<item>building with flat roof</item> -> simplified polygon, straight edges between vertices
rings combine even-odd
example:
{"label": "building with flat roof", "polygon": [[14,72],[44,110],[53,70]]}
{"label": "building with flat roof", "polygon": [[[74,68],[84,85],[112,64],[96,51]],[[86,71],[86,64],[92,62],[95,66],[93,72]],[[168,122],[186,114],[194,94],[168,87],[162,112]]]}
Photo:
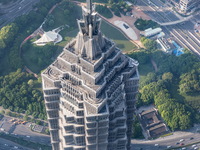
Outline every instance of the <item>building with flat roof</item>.
{"label": "building with flat roof", "polygon": [[78,35],[66,45],[63,51],[51,65],[42,72],[42,80],[43,90],[51,140],[53,150],[131,150],[131,142],[133,118],[133,114],[135,110],[136,97],[139,82],[138,63],[136,60],[130,58],[122,53],[120,49],[116,47],[115,43],[111,40],[102,35],[100,30],[101,20],[97,15],[91,2],[91,0],[87,0],[87,7],[82,6],[83,14],[83,19],[78,21],[79,31]]}
{"label": "building with flat roof", "polygon": [[149,28],[145,30],[140,32],[140,34],[145,36],[146,37],[154,36],[154,35],[158,34],[163,30],[161,28],[157,28],[153,29],[151,28]]}
{"label": "building with flat roof", "polygon": [[156,40],[157,42],[161,47],[164,52],[172,54],[170,53],[172,53],[172,49],[171,44],[166,40],[168,39],[161,37],[163,38],[159,38]]}

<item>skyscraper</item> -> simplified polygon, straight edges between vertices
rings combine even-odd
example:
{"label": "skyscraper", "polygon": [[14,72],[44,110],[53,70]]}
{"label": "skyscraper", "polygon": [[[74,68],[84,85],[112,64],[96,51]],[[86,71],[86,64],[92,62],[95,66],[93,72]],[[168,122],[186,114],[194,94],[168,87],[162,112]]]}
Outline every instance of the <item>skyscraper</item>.
{"label": "skyscraper", "polygon": [[91,0],[87,0],[87,7],[82,7],[83,13],[83,19],[78,21],[79,32],[75,39],[74,39],[66,45],[62,52],[57,58],[42,74],[42,78],[43,90],[51,138],[53,150],[129,150],[132,131],[132,128],[134,108],[138,86],[139,76],[137,66],[138,66],[138,62],[122,54],[119,48],[116,47],[114,42],[102,35],[100,30],[101,20],[97,15],[91,2]]}

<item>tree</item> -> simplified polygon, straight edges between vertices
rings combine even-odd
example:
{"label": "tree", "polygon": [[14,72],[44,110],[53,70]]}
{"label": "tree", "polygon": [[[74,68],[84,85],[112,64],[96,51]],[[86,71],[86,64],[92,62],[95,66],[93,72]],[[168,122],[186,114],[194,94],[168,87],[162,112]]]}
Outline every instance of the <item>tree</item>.
{"label": "tree", "polygon": [[152,51],[156,50],[157,49],[157,45],[156,41],[143,37],[144,38],[141,38],[142,45],[143,44],[146,48],[147,50]]}
{"label": "tree", "polygon": [[173,76],[173,74],[169,72],[165,73],[162,75],[162,80],[169,82],[172,82]]}
{"label": "tree", "polygon": [[28,121],[28,115],[24,115],[23,120]]}
{"label": "tree", "polygon": [[163,90],[163,86],[161,82],[155,83],[157,82],[153,82],[145,86],[141,89],[141,94],[142,94],[141,98],[145,104],[150,104],[154,102],[154,97],[162,88]]}
{"label": "tree", "polygon": [[[27,110],[25,115],[30,115],[30,114],[37,118],[37,117],[41,117],[41,119],[44,119],[46,115],[45,112],[45,108],[41,91],[36,88],[35,88],[33,83],[35,79],[34,79],[32,75],[27,74],[21,71],[21,69],[19,69],[15,72],[13,72],[1,78],[0,76],[0,105],[4,107],[4,108],[8,108],[13,111],[20,112],[24,112],[24,110]],[[38,115],[38,114],[43,114],[39,116]]]}
{"label": "tree", "polygon": [[191,127],[191,123],[190,114],[186,114],[188,115],[181,115],[179,121],[179,125],[181,130],[183,130],[187,129]]}
{"label": "tree", "polygon": [[1,109],[0,114],[5,114],[5,112],[6,111],[2,110]]}
{"label": "tree", "polygon": [[0,57],[2,57],[4,53],[4,49],[6,46],[3,40],[3,39],[0,38]]}
{"label": "tree", "polygon": [[151,83],[152,82],[156,82],[157,80],[156,74],[152,72],[149,72],[146,77],[142,80],[140,80],[140,88],[142,88],[146,85]]}
{"label": "tree", "polygon": [[14,23],[12,23],[8,25],[3,27],[2,29],[1,27],[0,34],[0,39],[2,39],[5,43],[6,45],[10,45],[8,44],[13,41],[15,36],[18,31],[18,28],[16,24]]}
{"label": "tree", "polygon": [[149,62],[150,60],[149,53],[146,51],[141,51],[137,52],[134,52],[128,55],[131,57],[135,59],[141,64],[145,64]]}
{"label": "tree", "polygon": [[50,133],[48,128],[46,128],[45,131],[45,133],[49,135]]}
{"label": "tree", "polygon": [[147,29],[150,28],[155,28],[160,26],[155,22],[151,20],[144,20],[140,18],[136,20],[134,24],[136,27],[138,29],[142,31]]}
{"label": "tree", "polygon": [[28,86],[29,84],[32,88],[34,84],[34,83],[33,79],[31,79],[28,81]]}
{"label": "tree", "polygon": [[157,107],[161,115],[165,121],[173,131],[177,129],[182,129],[180,130],[186,129],[190,127],[191,127],[192,122],[192,118],[191,114],[186,108],[183,104],[179,103],[172,99],[170,101],[170,99],[166,101]]}
{"label": "tree", "polygon": [[198,92],[200,91],[200,76],[199,78],[200,71],[198,70],[192,70],[192,71],[181,75],[180,78],[181,79],[179,83],[179,90],[181,94],[193,93]]}
{"label": "tree", "polygon": [[144,138],[143,134],[142,133],[142,129],[139,122],[137,116],[136,119],[133,124],[133,134],[132,138],[140,139]]}
{"label": "tree", "polygon": [[166,89],[159,91],[154,98],[155,105],[158,106],[162,105],[162,104],[167,102],[167,101],[171,100],[170,97],[170,95]]}

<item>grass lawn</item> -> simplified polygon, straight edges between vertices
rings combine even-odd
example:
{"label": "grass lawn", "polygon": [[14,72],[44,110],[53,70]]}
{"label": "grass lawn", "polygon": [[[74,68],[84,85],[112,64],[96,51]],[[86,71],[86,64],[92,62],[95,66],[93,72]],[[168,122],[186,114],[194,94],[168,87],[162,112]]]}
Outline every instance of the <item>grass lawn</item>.
{"label": "grass lawn", "polygon": [[113,16],[113,15],[109,8],[106,7],[108,6],[96,5],[96,11],[103,16],[107,18],[112,18]]}
{"label": "grass lawn", "polygon": [[139,64],[138,71],[139,69],[140,78],[140,82],[145,79],[146,75],[150,72],[155,72],[155,71],[152,64],[149,62],[150,63],[143,64]]}
{"label": "grass lawn", "polygon": [[132,50],[137,48],[134,44],[129,41],[121,32],[110,25],[104,21],[102,21],[101,30],[104,35],[105,33],[105,36],[113,40],[117,45],[117,47],[118,47],[124,51],[125,52],[130,52]]}
{"label": "grass lawn", "polygon": [[24,63],[29,69],[35,73],[40,73],[41,69],[42,70],[46,68],[41,68],[37,65],[38,64],[31,61],[31,57],[37,58],[38,57],[36,52],[35,51],[35,45],[32,46],[28,48],[30,49],[23,50],[23,56],[22,56]]}
{"label": "grass lawn", "polygon": [[63,38],[63,41],[57,44],[62,48],[72,39],[75,38],[78,32],[78,29],[77,28],[73,30],[69,32],[68,32],[65,30],[63,30],[62,34],[61,34]]}
{"label": "grass lawn", "polygon": [[64,14],[64,9],[62,8],[62,4],[55,8],[55,9],[52,13],[54,24],[51,26],[44,26],[44,30],[47,31],[57,28],[63,25],[68,25],[69,27],[68,29],[66,26],[66,30],[69,31],[73,30],[78,27],[77,24],[76,20],[77,18],[81,18],[82,14],[81,9],[79,6],[75,5],[73,9],[68,16]]}
{"label": "grass lawn", "polygon": [[185,97],[185,102],[186,102],[193,108],[200,110],[200,93],[194,93],[196,94],[187,95],[183,95],[184,99]]}

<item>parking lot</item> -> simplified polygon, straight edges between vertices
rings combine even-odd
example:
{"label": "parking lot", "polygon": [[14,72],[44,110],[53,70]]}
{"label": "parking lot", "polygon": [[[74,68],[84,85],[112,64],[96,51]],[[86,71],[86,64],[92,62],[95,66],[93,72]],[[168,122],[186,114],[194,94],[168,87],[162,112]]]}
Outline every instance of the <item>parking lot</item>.
{"label": "parking lot", "polygon": [[26,140],[31,141],[37,143],[48,145],[50,145],[50,139],[49,135],[42,134],[35,132],[31,131],[31,128],[29,127],[31,123],[29,122],[28,122],[24,124],[14,124],[14,120],[12,123],[12,117],[5,116],[0,120],[0,124],[1,132],[5,132],[3,133],[9,134],[16,137],[20,137]]}

